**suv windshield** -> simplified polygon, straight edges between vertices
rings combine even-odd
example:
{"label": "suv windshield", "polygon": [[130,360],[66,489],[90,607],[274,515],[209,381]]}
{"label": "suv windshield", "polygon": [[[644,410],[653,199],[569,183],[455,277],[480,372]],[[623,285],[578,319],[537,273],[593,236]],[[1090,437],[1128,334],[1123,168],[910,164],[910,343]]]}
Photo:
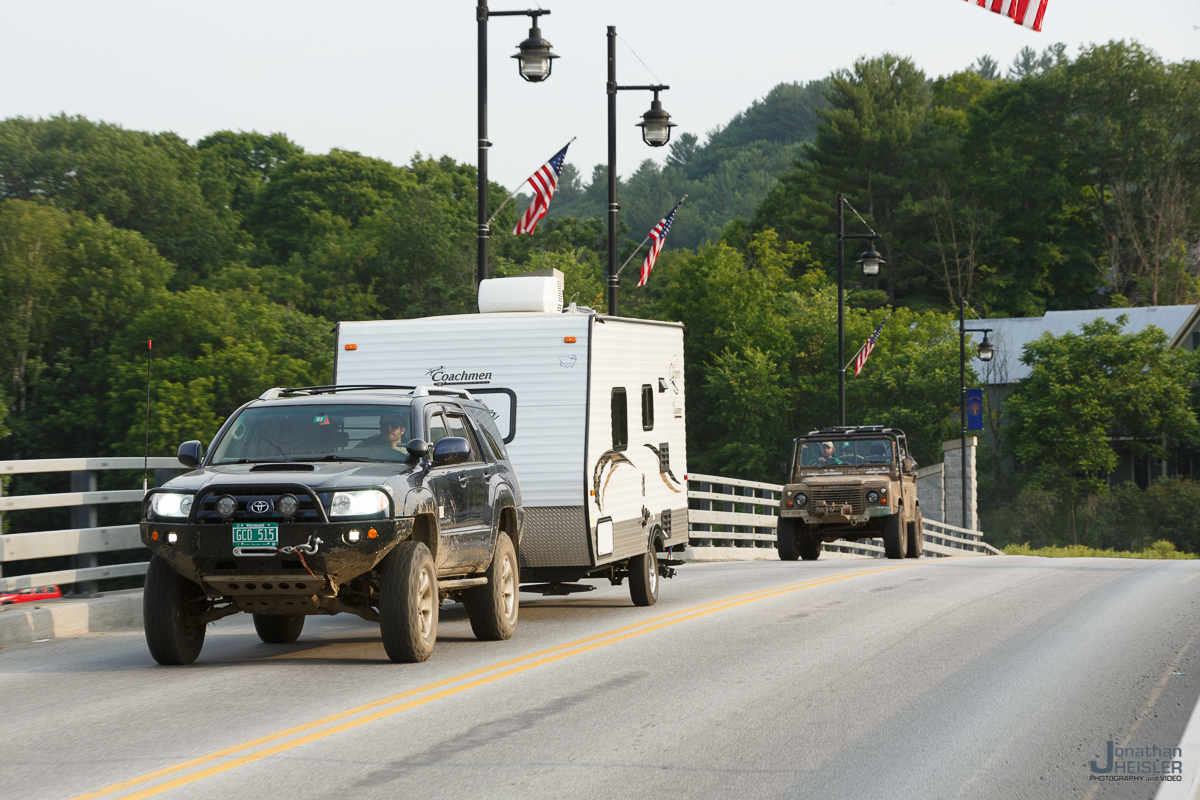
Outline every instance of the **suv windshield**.
{"label": "suv windshield", "polygon": [[802,442],[799,456],[799,467],[816,468],[836,466],[881,465],[891,465],[895,445],[892,440],[885,438],[813,441]]}
{"label": "suv windshield", "polygon": [[406,405],[301,405],[248,408],[241,413],[213,448],[211,464],[269,461],[313,461],[326,460],[407,461],[409,452],[403,446],[410,438],[410,409]]}

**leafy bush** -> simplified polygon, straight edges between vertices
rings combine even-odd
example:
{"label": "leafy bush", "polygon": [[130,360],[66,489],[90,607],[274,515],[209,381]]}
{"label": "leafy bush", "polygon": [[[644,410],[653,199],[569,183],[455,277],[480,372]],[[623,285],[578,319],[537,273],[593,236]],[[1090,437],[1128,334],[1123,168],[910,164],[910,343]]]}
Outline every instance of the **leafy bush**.
{"label": "leafy bush", "polygon": [[1101,550],[1081,545],[1052,546],[1034,549],[1028,543],[1007,545],[1004,549],[1005,555],[1018,555],[1060,558],[1097,557],[1120,558],[1157,559],[1167,560],[1196,559],[1197,555],[1176,550],[1175,545],[1165,540],[1158,540],[1143,550],[1134,552],[1109,549]]}

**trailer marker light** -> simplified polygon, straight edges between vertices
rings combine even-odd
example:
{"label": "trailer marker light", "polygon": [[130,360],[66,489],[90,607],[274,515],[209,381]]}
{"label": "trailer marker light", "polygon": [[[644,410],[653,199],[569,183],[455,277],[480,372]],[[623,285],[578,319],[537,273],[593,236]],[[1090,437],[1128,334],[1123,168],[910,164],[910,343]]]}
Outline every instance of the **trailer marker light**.
{"label": "trailer marker light", "polygon": [[577,339],[575,336],[564,336],[564,343],[576,343]]}
{"label": "trailer marker light", "polygon": [[343,347],[347,351],[355,351],[357,348],[357,344],[347,344]]}

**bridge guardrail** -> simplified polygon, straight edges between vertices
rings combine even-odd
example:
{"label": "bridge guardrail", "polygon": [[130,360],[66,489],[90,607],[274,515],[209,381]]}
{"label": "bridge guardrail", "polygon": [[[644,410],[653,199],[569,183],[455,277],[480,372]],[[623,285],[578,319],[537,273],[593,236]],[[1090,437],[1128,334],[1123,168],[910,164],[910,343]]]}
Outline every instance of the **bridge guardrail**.
{"label": "bridge guardrail", "polygon": [[[774,549],[776,545],[776,528],[782,485],[705,475],[691,474],[688,478],[689,522],[689,543],[691,547],[713,547]],[[1002,551],[982,541],[983,533],[936,521],[924,520],[924,553],[936,557],[975,555],[1001,555]],[[857,541],[840,540],[822,545],[827,552],[884,557],[882,539],[865,538]]]}
{"label": "bridge guardrail", "polygon": [[[147,561],[100,566],[100,553],[138,549],[142,547],[138,525],[98,526],[97,521],[98,505],[141,502],[142,489],[97,491],[98,473],[107,470],[141,470],[144,464],[155,471],[157,484],[183,468],[175,458],[167,457],[133,458],[79,458],[0,461],[0,476],[40,473],[71,472],[72,492],[50,494],[5,496],[0,485],[0,520],[5,512],[70,507],[74,528],[0,535],[0,592],[53,584],[73,584],[78,594],[95,594],[95,583],[102,579],[142,575],[147,567]],[[4,565],[28,560],[72,556],[75,564],[69,569],[6,577],[2,574]]]}

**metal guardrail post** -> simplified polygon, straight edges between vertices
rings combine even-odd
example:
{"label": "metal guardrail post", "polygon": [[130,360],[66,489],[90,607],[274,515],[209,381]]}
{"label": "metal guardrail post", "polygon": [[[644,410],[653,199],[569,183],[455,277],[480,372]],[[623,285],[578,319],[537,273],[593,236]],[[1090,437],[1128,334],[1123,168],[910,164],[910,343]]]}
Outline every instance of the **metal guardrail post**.
{"label": "metal guardrail post", "polygon": [[[94,505],[83,505],[71,509],[71,526],[77,529],[98,527],[98,507]],[[98,492],[98,474],[95,470],[71,471],[71,492]],[[73,556],[73,566],[78,569],[100,566],[98,553],[85,553]],[[98,596],[97,581],[91,580],[74,584],[72,594],[88,597]]]}

